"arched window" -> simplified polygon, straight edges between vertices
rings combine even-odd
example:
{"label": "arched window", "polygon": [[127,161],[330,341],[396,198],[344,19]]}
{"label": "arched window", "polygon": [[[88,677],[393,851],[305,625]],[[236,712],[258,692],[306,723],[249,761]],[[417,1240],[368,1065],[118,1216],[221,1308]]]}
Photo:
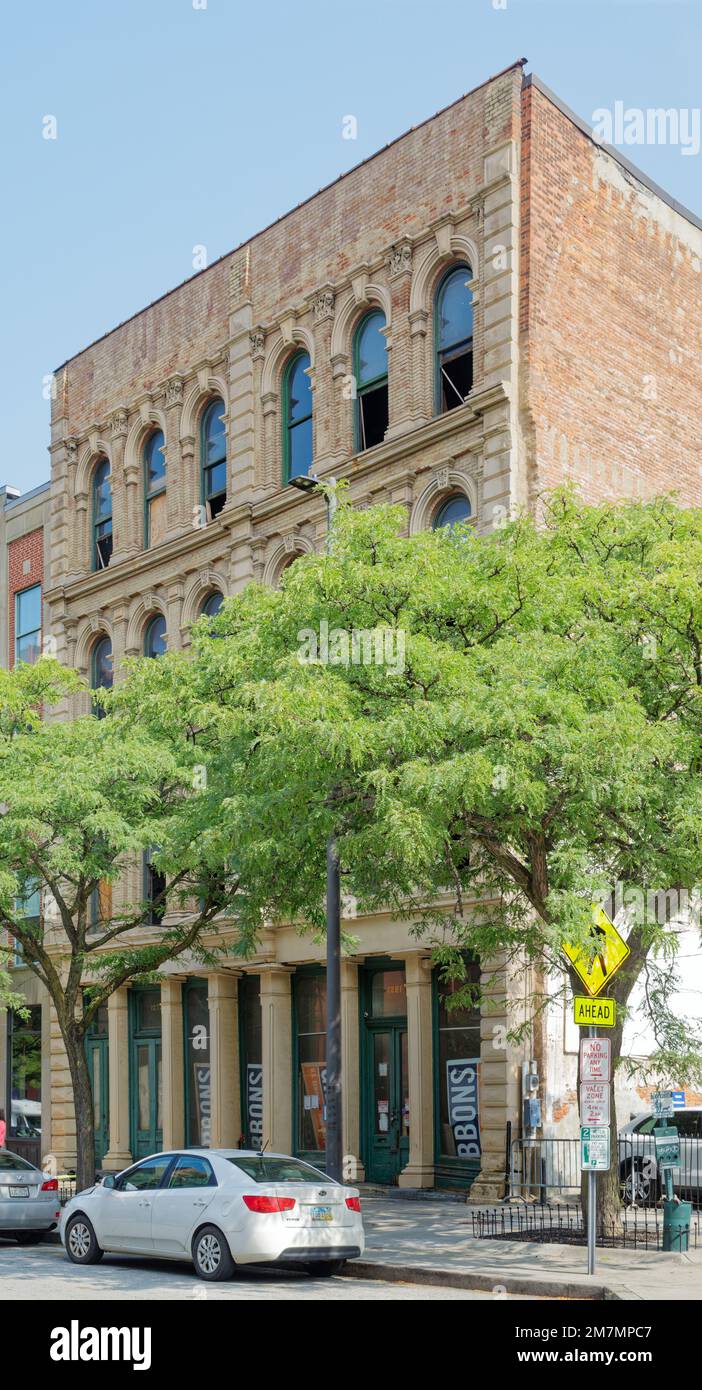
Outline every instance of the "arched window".
{"label": "arched window", "polygon": [[433,522],[433,529],[440,529],[445,527],[452,529],[456,526],[464,524],[471,519],[471,506],[466,494],[457,492],[448,497],[442,504],[437,512]]}
{"label": "arched window", "polygon": [[105,569],[109,564],[113,547],[111,476],[110,461],[104,457],[98,460],[93,473],[92,494],[93,537],[92,554],[92,569],[97,570]]}
{"label": "arched window", "polygon": [[463,404],[471,388],[473,379],[473,322],[472,297],[467,284],[473,276],[469,266],[463,265],[452,269],[444,276],[438,288],[435,304],[436,387],[437,413],[444,413]]}
{"label": "arched window", "polygon": [[354,337],[354,364],[353,369],[356,386],[355,446],[357,451],[363,451],[383,441],[388,423],[388,376],[387,345],[384,331],[386,323],[385,316],[381,310],[373,310],[364,317],[359,324]]}
{"label": "arched window", "polygon": [[219,397],[210,402],[202,416],[201,435],[202,504],[205,508],[208,521],[215,517],[225,505],[227,494],[227,465],[224,403]]}
{"label": "arched window", "polygon": [[166,620],[164,616],[160,614],[151,619],[145,631],[144,644],[144,653],[146,657],[155,658],[164,654],[167,650],[167,639]]}
{"label": "arched window", "polygon": [[283,426],[284,478],[286,482],[293,477],[308,474],[312,463],[313,452],[312,411],[312,390],[309,376],[310,360],[309,354],[303,351],[295,355],[288,364],[283,382]]}
{"label": "arched window", "polygon": [[[105,636],[99,639],[93,647],[91,661],[91,688],[95,690],[112,688],[113,682],[112,644],[110,638]],[[93,702],[93,714],[98,718],[102,718],[106,712],[99,703]]]}
{"label": "arched window", "polygon": [[219,592],[215,591],[208,596],[202,606],[201,611],[201,616],[215,617],[220,611],[224,601],[223,595]]}
{"label": "arched window", "polygon": [[145,501],[145,548],[156,545],[165,538],[166,528],[166,472],[165,441],[163,433],[160,429],[156,429],[148,436],[143,449]]}

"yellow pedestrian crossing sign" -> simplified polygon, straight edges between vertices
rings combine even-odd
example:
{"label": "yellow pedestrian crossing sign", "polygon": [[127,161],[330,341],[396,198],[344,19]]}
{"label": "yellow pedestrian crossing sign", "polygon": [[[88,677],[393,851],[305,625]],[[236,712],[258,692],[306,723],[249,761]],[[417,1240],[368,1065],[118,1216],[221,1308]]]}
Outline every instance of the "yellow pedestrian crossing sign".
{"label": "yellow pedestrian crossing sign", "polygon": [[629,947],[602,908],[593,904],[592,917],[592,945],[580,945],[573,947],[566,944],[562,948],[590,997],[597,996],[613,976],[630,953]]}

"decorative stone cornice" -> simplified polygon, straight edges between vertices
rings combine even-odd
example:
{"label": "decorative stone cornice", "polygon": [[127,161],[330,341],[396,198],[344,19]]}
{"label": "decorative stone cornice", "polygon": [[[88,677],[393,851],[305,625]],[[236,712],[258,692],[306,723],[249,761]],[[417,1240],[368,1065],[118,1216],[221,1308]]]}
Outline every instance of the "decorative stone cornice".
{"label": "decorative stone cornice", "polygon": [[125,408],[119,407],[113,414],[110,421],[110,425],[111,437],[114,439],[126,436],[128,428],[128,416]]}
{"label": "decorative stone cornice", "polygon": [[335,310],[335,294],[333,289],[327,286],[315,294],[311,301],[311,305],[315,323],[320,323],[333,318]]}
{"label": "decorative stone cornice", "polygon": [[391,249],[388,262],[389,275],[393,277],[406,274],[411,274],[412,268],[412,247],[410,241],[404,240],[395,244]]}

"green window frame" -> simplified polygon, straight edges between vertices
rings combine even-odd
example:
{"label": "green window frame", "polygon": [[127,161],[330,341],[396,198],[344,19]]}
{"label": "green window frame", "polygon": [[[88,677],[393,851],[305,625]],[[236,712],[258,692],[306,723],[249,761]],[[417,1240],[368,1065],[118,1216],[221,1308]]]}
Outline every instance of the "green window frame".
{"label": "green window frame", "polygon": [[[453,264],[441,278],[435,292],[433,321],[435,384],[435,414],[441,415],[463,404],[473,384],[473,310],[472,297],[468,290],[468,301],[470,313],[464,336],[443,341],[445,335],[442,330],[442,307],[448,291],[459,279],[472,280],[472,269],[467,263]],[[454,375],[468,388],[464,391],[458,390],[453,383]],[[453,374],[448,370],[452,362],[454,366]]]}
{"label": "green window frame", "polygon": [[[480,1172],[481,1157],[469,1158],[443,1152],[441,1103],[442,1099],[442,1061],[441,1032],[441,995],[450,992],[450,984],[441,980],[439,969],[434,969],[432,977],[434,1108],[435,1186],[449,1188],[469,1188]],[[474,1021],[467,1024],[456,1024],[455,1032],[476,1033],[475,1043],[470,1049],[474,1055],[469,1060],[480,1059],[480,1008],[474,1010]],[[480,976],[480,966],[477,958],[467,953],[465,959],[467,975],[479,981]],[[478,1127],[480,1121],[478,1095]]]}
{"label": "green window frame", "polygon": [[[307,375],[306,386],[301,379],[309,370],[311,364],[309,355],[304,349],[295,353],[287,363],[283,376],[282,390],[283,442],[283,481],[286,485],[293,476],[308,476],[313,463],[313,408],[311,383]],[[301,390],[297,398],[292,395],[295,377],[300,381]]]}
{"label": "green window frame", "polygon": [[372,326],[378,331],[386,327],[386,317],[381,309],[372,309],[361,318],[355,330],[353,342],[353,372],[355,385],[354,436],[354,452],[363,452],[383,441],[388,423],[388,362],[386,344],[384,351],[385,370],[364,377],[361,353],[364,336]]}
{"label": "green window frame", "polygon": [[[201,503],[205,511],[207,522],[215,518],[226,504],[227,494],[227,444],[225,423],[226,417],[226,408],[222,398],[216,397],[206,404],[200,423],[200,481]],[[221,428],[214,427],[219,420]]]}
{"label": "green window frame", "polygon": [[145,440],[142,451],[144,487],[144,548],[148,550],[152,541],[152,509],[154,502],[165,494],[167,485],[167,468],[165,450],[165,439],[163,431],[159,428],[151,431]]}
{"label": "green window frame", "polygon": [[31,665],[37,661],[41,654],[42,612],[42,584],[33,584],[15,593],[14,600],[14,661]]}
{"label": "green window frame", "polygon": [[93,470],[91,491],[92,501],[92,547],[91,570],[100,571],[108,567],[112,556],[113,542],[112,492],[111,487],[111,467],[109,459],[102,455],[96,462]]}

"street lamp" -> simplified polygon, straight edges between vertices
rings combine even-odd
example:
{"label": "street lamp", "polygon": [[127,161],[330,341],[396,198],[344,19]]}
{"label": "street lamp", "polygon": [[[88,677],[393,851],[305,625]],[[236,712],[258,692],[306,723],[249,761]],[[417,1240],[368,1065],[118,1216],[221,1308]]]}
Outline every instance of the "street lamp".
{"label": "street lamp", "polygon": [[[326,1077],[326,1170],[330,1178],[341,1182],[343,1175],[341,1052],[341,949],[340,868],[336,838],[333,833],[328,837],[326,855],[326,1020],[327,1042]],[[333,518],[336,507],[335,478],[328,478],[330,490],[326,495],[327,511],[327,551],[331,551]],[[295,476],[289,479],[290,485],[309,495],[320,485],[320,479],[315,474]]]}

